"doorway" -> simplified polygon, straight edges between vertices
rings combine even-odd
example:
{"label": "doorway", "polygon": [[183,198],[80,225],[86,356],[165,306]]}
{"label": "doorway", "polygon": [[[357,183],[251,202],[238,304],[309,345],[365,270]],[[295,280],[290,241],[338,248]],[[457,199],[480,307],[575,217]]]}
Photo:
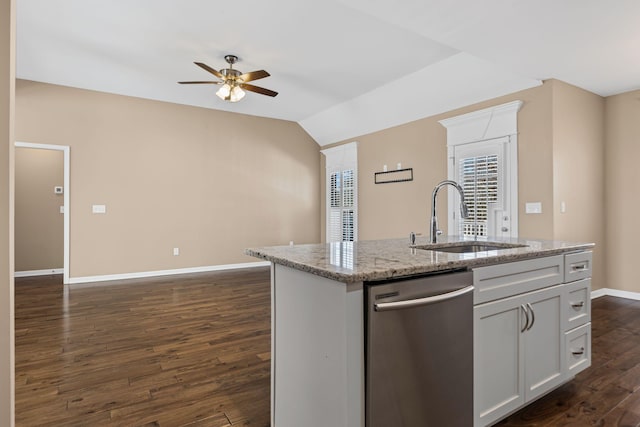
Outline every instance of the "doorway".
{"label": "doorway", "polygon": [[517,237],[517,194],[513,190],[516,185],[517,159],[509,153],[513,149],[510,136],[495,139],[456,145],[449,151],[453,153],[449,173],[464,189],[465,201],[470,210],[467,218],[461,218],[457,216],[455,207],[460,203],[458,194],[450,195],[449,199],[454,198],[454,203],[450,210],[450,223],[455,235],[476,238],[498,237],[502,238]]}
{"label": "doorway", "polygon": [[508,103],[438,121],[447,129],[448,179],[458,181],[464,188],[465,200],[470,208],[470,218],[460,218],[455,214],[456,208],[460,201],[456,192],[449,192],[448,205],[449,209],[448,226],[449,235],[461,235],[484,239],[492,237],[514,238],[518,236],[518,170],[517,115],[524,102],[513,101]]}
{"label": "doorway", "polygon": [[[63,248],[62,263],[63,284],[68,284],[70,275],[69,267],[70,263],[69,253],[70,219],[69,221],[70,191],[70,147],[66,146],[20,142],[15,142],[16,150],[21,148],[35,150],[50,150],[61,152],[62,156],[63,169],[62,174],[62,182],[51,186],[51,188],[46,188],[56,197],[61,199],[62,203],[57,202],[59,209],[57,214],[63,216],[63,233],[62,244]],[[49,265],[41,272],[47,272],[47,274],[58,273],[58,271],[49,271]],[[31,272],[26,273],[25,275],[36,274],[40,270],[36,269]],[[16,236],[18,239],[18,218],[16,218]],[[21,276],[20,271],[16,271],[16,277]],[[16,176],[19,171],[16,170]],[[20,166],[17,164],[16,169]]]}

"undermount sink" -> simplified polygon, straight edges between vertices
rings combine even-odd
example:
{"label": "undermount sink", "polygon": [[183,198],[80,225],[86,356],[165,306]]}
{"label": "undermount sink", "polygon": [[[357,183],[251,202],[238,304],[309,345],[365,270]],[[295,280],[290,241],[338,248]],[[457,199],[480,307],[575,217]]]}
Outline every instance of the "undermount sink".
{"label": "undermount sink", "polygon": [[524,247],[527,245],[519,244],[515,244],[499,242],[460,242],[458,243],[449,243],[435,244],[419,245],[413,246],[417,249],[430,250],[435,251],[455,253],[471,253],[480,252],[502,250]]}

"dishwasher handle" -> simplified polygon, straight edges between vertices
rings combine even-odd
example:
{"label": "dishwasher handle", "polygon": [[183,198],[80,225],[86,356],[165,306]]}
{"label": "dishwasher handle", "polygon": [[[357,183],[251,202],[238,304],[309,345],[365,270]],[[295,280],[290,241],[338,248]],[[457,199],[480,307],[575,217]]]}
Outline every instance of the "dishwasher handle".
{"label": "dishwasher handle", "polygon": [[374,304],[374,310],[379,312],[416,307],[430,304],[455,298],[470,292],[474,291],[474,286],[467,286],[467,287],[454,291],[446,293],[428,297],[406,300]]}

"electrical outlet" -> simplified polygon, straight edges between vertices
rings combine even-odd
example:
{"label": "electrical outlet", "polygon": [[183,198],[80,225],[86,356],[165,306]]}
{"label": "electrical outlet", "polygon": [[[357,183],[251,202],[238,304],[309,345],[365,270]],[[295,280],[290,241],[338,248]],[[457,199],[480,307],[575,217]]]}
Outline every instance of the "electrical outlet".
{"label": "electrical outlet", "polygon": [[540,202],[527,202],[525,205],[525,213],[528,214],[541,214],[542,212],[542,203]]}
{"label": "electrical outlet", "polygon": [[174,256],[178,256],[180,253],[180,252],[179,248],[175,247],[177,248],[173,248],[173,254]]}

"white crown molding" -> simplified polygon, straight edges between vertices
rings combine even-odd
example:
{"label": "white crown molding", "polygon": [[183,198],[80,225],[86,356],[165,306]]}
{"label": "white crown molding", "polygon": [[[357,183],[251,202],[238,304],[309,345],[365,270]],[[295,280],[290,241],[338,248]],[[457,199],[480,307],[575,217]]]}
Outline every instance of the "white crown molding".
{"label": "white crown molding", "polygon": [[492,107],[457,116],[441,120],[438,122],[447,129],[447,145],[450,146],[491,139],[517,134],[517,114],[524,102],[518,100]]}

